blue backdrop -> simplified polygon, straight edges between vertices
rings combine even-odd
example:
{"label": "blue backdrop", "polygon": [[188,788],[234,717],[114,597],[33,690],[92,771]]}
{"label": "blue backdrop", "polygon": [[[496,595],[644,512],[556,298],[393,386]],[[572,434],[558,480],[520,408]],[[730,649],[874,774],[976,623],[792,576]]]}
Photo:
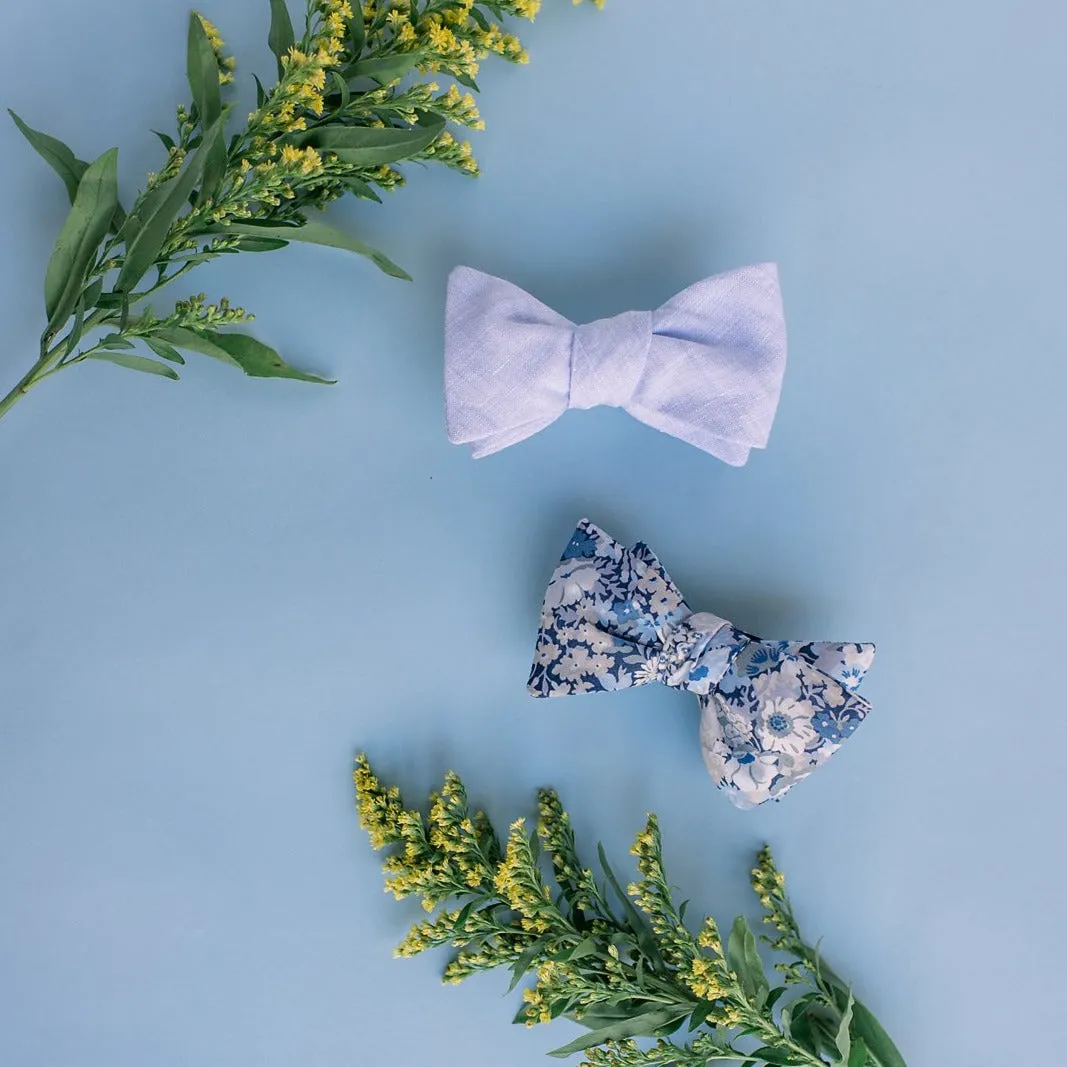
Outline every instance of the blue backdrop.
{"label": "blue backdrop", "polygon": [[[187,1065],[538,1064],[573,1028],[513,1028],[504,975],[440,988],[441,955],[395,962],[390,951],[416,912],[382,895],[378,867],[352,812],[350,759],[361,747],[415,799],[453,766],[501,823],[528,811],[535,786],[558,786],[587,848],[599,837],[620,858],[648,809],[660,812],[672,881],[724,921],[751,905],[745,873],[761,842],[775,846],[803,923],[895,1036],[912,1067],[1003,1067],[1024,1047],[1053,1061],[1065,954],[1062,765],[1067,719],[1056,673],[1065,638],[1063,447],[1067,198],[1063,5],[870,0],[867,4],[611,0],[603,13],[552,0],[527,36],[531,65],[483,69],[482,179],[420,169],[385,207],[345,205],[336,216],[411,270],[409,285],[339,252],[296,248],[209,265],[192,286],[255,309],[259,334],[301,364],[341,378],[334,389],[250,379],[200,360],[178,385],[99,364],[50,380],[0,424],[0,1060],[6,1067]],[[789,368],[769,449],[738,471],[608,409],[570,414],[529,442],[477,463],[445,440],[441,389],[443,293],[447,270],[460,261],[512,279],[579,321],[658,303],[705,274],[761,260],[779,262],[790,336]],[[575,520],[584,513],[623,539],[646,538],[695,603],[768,636],[877,640],[880,654],[863,690],[876,710],[840,754],[780,804],[742,814],[715,792],[699,760],[696,701],[663,688],[546,703],[523,690],[544,585]],[[186,1],[56,0],[47,10],[6,4],[0,18],[0,101],[90,157],[117,142],[127,198],[160,161],[149,127],[166,128],[184,88]],[[66,206],[62,187],[11,125],[1,125],[0,379],[6,390],[34,357],[44,266]],[[266,0],[212,0],[209,11],[239,58],[242,94],[253,68],[269,74]]]}

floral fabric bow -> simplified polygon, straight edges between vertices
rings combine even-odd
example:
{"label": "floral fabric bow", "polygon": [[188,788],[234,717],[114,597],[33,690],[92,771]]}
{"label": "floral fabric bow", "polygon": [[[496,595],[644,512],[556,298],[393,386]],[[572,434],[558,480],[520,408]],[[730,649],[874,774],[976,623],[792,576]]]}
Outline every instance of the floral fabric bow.
{"label": "floral fabric bow", "polygon": [[654,311],[631,311],[578,326],[511,283],[467,267],[456,267],[449,276],[445,334],[445,381],[447,433],[453,443],[469,443],[476,458],[487,455],[538,433],[569,409],[616,405],[644,423],[698,447],[737,467],[746,463],[751,448],[765,447],[778,403],[786,356],[786,336],[776,265],[760,264],[707,278],[689,287]]}
{"label": "floral fabric bow", "polygon": [[874,660],[874,644],[764,641],[709,613],[693,613],[653,552],[641,542],[628,550],[587,520],[581,520],[552,577],[544,601],[529,689],[534,696],[547,697],[621,689],[657,681],[696,694],[701,706],[700,742],[708,772],[736,806],[746,809],[777,798],[830,757],[871,710],[868,702],[854,692]]}

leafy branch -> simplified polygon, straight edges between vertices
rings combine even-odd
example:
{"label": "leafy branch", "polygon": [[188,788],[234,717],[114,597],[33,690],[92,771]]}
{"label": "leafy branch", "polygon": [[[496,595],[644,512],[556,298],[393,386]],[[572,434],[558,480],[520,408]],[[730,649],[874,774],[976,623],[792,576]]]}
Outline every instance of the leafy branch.
{"label": "leafy branch", "polygon": [[405,807],[398,788],[383,785],[361,754],[354,772],[359,819],[375,849],[391,849],[383,864],[387,888],[396,898],[419,897],[431,917],[415,925],[395,951],[398,956],[412,956],[434,947],[449,946],[457,950],[444,969],[444,981],[457,983],[474,973],[504,967],[512,972],[512,989],[528,974],[535,978],[514,1021],[531,1026],[564,1017],[584,1025],[589,1031],[550,1054],[561,1058],[582,1052],[584,1067],[699,1067],[716,1062],[813,1067],[906,1067],[899,1051],[879,1023],[802,937],[769,849],[764,848],[752,873],[752,886],[764,909],[765,943],[783,958],[774,965],[781,979],[773,983],[758,951],[757,938],[744,917],[736,918],[724,943],[714,918],[705,917],[695,934],[685,923],[686,904],[676,905],[664,871],[658,820],[651,814],[631,849],[640,877],[623,890],[600,847],[601,880],[579,858],[568,814],[553,790],[539,791],[537,829],[528,833],[524,819],[513,822],[503,845],[483,812],[471,814],[463,781],[452,772],[432,798],[428,815]]}
{"label": "leafy branch", "polygon": [[[372,202],[403,184],[402,163],[435,162],[471,175],[478,173],[469,143],[458,141],[447,127],[483,128],[472,93],[480,61],[493,54],[520,64],[527,56],[517,38],[503,30],[501,21],[512,16],[533,19],[541,0],[306,0],[304,32],[297,39],[286,0],[270,0],[271,20],[268,42],[276,59],[277,79],[269,89],[256,78],[257,106],[240,129],[229,134],[231,106],[224,100],[235,66],[213,24],[195,12],[190,17],[186,52],[191,104],[178,107],[175,133],[156,133],[167,154],[127,212],[118,199],[118,151],[111,148],[91,163],[82,160],[64,143],[31,127],[11,111],[20,131],[63,181],[72,205],[49,260],[45,282],[46,323],[36,361],[0,403],[0,418],[41,380],[91,359],[176,380],[186,352],[206,355],[256,376],[327,382],[288,364],[275,350],[249,334],[232,330],[254,316],[222,299],[209,304],[204,294],[176,302],[166,314],[157,315],[153,300],[162,289],[202,263],[238,252],[270,252],[295,241],[341,248],[367,257],[386,274],[407,280],[410,276],[381,252],[315,216],[324,206],[349,193]],[[428,78],[437,72],[453,80],[446,90]]]}

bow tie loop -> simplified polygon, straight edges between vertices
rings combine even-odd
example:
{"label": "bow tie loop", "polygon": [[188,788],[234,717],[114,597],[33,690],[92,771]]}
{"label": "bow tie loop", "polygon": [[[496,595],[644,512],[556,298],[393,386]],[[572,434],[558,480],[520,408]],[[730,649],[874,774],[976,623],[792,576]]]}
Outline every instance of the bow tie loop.
{"label": "bow tie loop", "polygon": [[567,406],[572,409],[588,409],[599,405],[626,407],[634,396],[646,367],[652,335],[652,313],[648,311],[629,311],[613,317],[578,326],[574,332],[571,366],[570,394]]}
{"label": "bow tie loop", "polygon": [[695,694],[701,707],[700,742],[708,772],[737,807],[749,808],[782,795],[830,757],[868,714],[870,705],[855,692],[875,656],[873,644],[764,641],[709,613],[692,613],[681,593],[650,549],[641,543],[629,550],[584,519],[569,541],[546,592],[529,687],[533,696],[546,697],[615,690],[657,682]]}

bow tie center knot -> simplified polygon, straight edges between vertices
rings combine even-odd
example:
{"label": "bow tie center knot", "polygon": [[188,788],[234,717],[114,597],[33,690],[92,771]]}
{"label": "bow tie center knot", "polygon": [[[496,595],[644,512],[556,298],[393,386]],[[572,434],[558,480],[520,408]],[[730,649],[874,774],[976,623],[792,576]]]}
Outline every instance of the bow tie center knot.
{"label": "bow tie center knot", "polygon": [[579,326],[575,331],[572,351],[569,407],[585,409],[600,405],[625,407],[633,395],[644,372],[652,333],[652,313],[648,311],[629,311],[622,314]]}
{"label": "bow tie center knot", "polygon": [[725,620],[710,613],[697,613],[687,617],[669,630],[663,638],[657,664],[659,677],[667,685],[703,695],[708,694],[723,677],[737,653],[750,639]]}

